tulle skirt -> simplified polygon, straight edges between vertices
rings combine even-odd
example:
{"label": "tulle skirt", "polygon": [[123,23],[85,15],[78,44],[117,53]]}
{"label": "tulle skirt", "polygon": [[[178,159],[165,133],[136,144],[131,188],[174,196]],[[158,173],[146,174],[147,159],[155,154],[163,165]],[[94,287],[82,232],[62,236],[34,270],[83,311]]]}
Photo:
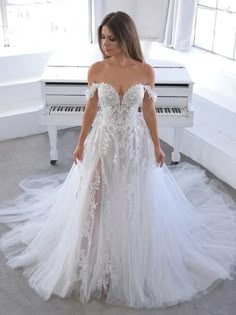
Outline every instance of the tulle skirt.
{"label": "tulle skirt", "polygon": [[[190,300],[194,297],[206,293],[222,279],[233,279],[236,262],[236,206],[232,199],[217,188],[217,181],[209,181],[203,170],[188,163],[182,163],[168,168],[165,164],[162,168],[152,163],[144,163],[142,158],[136,163],[132,160],[124,166],[121,162],[123,158],[108,159],[110,152],[106,151],[106,158],[102,159],[96,147],[96,138],[98,130],[94,128],[85,149],[89,154],[82,163],[74,164],[68,174],[63,174],[28,177],[20,183],[24,193],[15,200],[3,205],[0,210],[0,222],[8,225],[11,229],[2,235],[0,242],[0,248],[6,257],[8,266],[12,268],[21,268],[30,285],[43,299],[48,300],[52,294],[64,298],[71,295],[77,297],[83,304],[94,298],[104,298],[107,303],[138,308],[148,308],[163,307]],[[152,155],[150,144],[144,143],[147,156]],[[110,145],[108,150],[116,150]]]}

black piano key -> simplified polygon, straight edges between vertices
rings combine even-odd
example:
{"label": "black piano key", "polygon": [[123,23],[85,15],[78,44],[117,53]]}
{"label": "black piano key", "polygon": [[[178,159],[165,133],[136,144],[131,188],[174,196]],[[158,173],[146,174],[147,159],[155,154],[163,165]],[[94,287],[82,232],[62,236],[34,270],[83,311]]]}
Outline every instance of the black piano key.
{"label": "black piano key", "polygon": [[[48,114],[51,115],[59,113],[65,112],[65,114],[74,114],[83,113],[85,110],[85,106],[80,106],[70,105],[72,106],[64,105],[51,105],[49,109],[49,110]],[[164,107],[166,108],[160,107],[155,107],[155,112],[158,114],[168,114],[166,115],[173,114],[182,114],[183,110],[182,112],[181,108],[175,107]],[[138,112],[142,112],[142,108],[140,107],[138,107]]]}

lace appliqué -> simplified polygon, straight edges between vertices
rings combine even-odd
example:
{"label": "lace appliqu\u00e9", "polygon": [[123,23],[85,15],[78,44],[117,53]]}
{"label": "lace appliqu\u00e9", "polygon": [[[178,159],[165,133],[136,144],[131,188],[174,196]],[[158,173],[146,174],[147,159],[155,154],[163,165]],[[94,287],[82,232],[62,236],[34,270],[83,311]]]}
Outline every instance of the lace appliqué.
{"label": "lace appliqu\u00e9", "polygon": [[108,147],[109,147],[110,136],[109,133],[105,133],[102,141],[102,147],[101,149],[102,155],[106,155]]}
{"label": "lace appliqu\u00e9", "polygon": [[119,278],[114,268],[114,266],[107,252],[104,257],[103,273],[102,276],[98,279],[97,284],[97,289],[100,290],[103,288],[105,293],[107,293],[108,292],[110,287],[114,288],[118,286],[119,282]]}
{"label": "lace appliqu\u00e9", "polygon": [[[80,252],[79,263],[78,279],[81,284],[79,290],[82,294],[85,298],[86,299],[87,292],[88,288],[88,280],[90,276],[89,272],[91,272],[89,266],[90,256],[92,244],[93,226],[94,228],[95,211],[98,210],[99,200],[97,194],[101,188],[101,185],[105,183],[102,180],[103,176],[99,176],[99,170],[96,170],[92,181],[89,186],[89,207],[86,219],[84,223],[82,241],[82,247]],[[119,281],[118,276],[112,263],[109,252],[110,246],[110,238],[109,241],[105,237],[105,242],[103,258],[103,262],[101,267],[100,276],[97,281],[97,289],[102,291],[102,287],[106,292],[111,285],[112,287],[117,286]],[[111,231],[111,225],[106,225],[106,230]]]}
{"label": "lace appliqu\u00e9", "polygon": [[[117,287],[119,284],[119,278],[116,267],[113,261],[112,250],[112,243],[113,235],[112,222],[109,209],[113,206],[111,196],[113,192],[109,186],[111,177],[115,169],[119,169],[119,178],[126,180],[121,186],[122,192],[127,205],[127,219],[129,220],[131,230],[135,222],[135,192],[137,191],[136,182],[133,180],[138,169],[142,163],[148,163],[150,157],[146,155],[143,140],[143,135],[147,132],[145,123],[142,115],[138,111],[138,107],[142,105],[145,92],[147,92],[150,98],[155,102],[157,96],[150,86],[139,84],[132,86],[121,98],[111,84],[101,83],[93,83],[86,91],[86,98],[88,99],[94,96],[96,90],[98,93],[98,98],[100,106],[99,116],[93,125],[97,138],[93,138],[93,149],[98,150],[101,162],[94,174],[89,186],[88,199],[88,211],[84,222],[79,263],[78,275],[80,284],[79,289],[80,294],[85,300],[90,293],[93,264],[93,233],[96,228],[97,217],[102,208],[104,212],[99,214],[102,216],[102,226],[103,230],[102,241],[103,246],[99,250],[99,256],[103,258],[96,267],[96,275],[94,275],[93,284],[96,288],[97,292],[108,292],[110,287]],[[102,205],[100,204],[98,196],[102,191]],[[93,156],[93,150],[88,153]]]}
{"label": "lace appliqu\u00e9", "polygon": [[88,211],[86,220],[84,224],[83,231],[82,244],[84,244],[84,248],[81,248],[81,250],[79,260],[79,272],[78,270],[79,275],[78,279],[81,280],[81,291],[85,291],[87,283],[88,271],[88,262],[90,251],[90,250],[92,243],[92,230],[94,222],[94,212],[97,207],[98,203],[96,200],[96,193],[99,189],[100,184],[101,180],[97,170],[96,171],[93,180],[90,184],[89,189],[89,209]]}
{"label": "lace appliqu\u00e9", "polygon": [[94,96],[94,94],[98,88],[99,87],[99,83],[92,83],[92,85],[85,90],[85,94],[86,100],[88,100]]}
{"label": "lace appliqu\u00e9", "polygon": [[150,85],[144,85],[144,91],[148,93],[149,97],[149,99],[152,99],[154,103],[156,102],[157,98],[157,96],[153,89],[152,89]]}

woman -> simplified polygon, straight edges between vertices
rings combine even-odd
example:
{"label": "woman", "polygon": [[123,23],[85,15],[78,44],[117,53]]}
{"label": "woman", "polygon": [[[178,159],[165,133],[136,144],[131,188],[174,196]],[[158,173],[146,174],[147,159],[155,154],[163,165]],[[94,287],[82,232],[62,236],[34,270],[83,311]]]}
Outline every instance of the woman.
{"label": "woman", "polygon": [[[190,166],[178,167],[172,171],[176,181],[164,163],[165,157],[159,142],[154,104],[156,97],[153,91],[154,77],[152,67],[144,62],[135,25],[131,18],[124,12],[107,14],[98,30],[99,42],[105,60],[91,65],[88,75],[87,103],[78,144],[74,152],[74,163],[68,175],[61,185],[58,181],[64,179],[59,175],[28,179],[21,184],[25,190],[25,195],[16,201],[16,206],[1,209],[0,221],[9,225],[13,229],[2,236],[0,246],[8,260],[7,264],[13,268],[22,267],[30,285],[47,301],[53,293],[63,298],[72,294],[78,297],[83,304],[94,298],[104,298],[107,303],[131,306],[137,308],[150,308],[167,306],[191,299],[199,293],[205,293],[221,279],[232,279],[232,269],[235,265],[236,234],[235,205],[231,204],[232,209],[227,205],[219,191],[215,192],[210,184],[205,184],[204,174],[198,169]],[[142,106],[142,113],[138,112],[138,106]],[[178,181],[186,195],[182,193]]]}
{"label": "woman", "polygon": [[[143,55],[141,49],[137,32],[134,23],[128,15],[122,12],[112,13],[107,15],[98,30],[98,36],[100,48],[105,60],[96,63],[91,66],[88,75],[88,84],[91,85],[95,82],[109,83],[109,88],[115,91],[122,98],[128,90],[137,84],[145,86],[147,93],[145,93],[142,110],[145,121],[150,131],[155,150],[156,160],[162,165],[165,158],[163,151],[161,149],[157,131],[157,125],[155,111],[152,99],[155,95],[151,90],[155,81],[153,68],[144,61]],[[98,96],[96,95],[88,101],[85,112],[79,142],[74,154],[74,158],[75,162],[82,159],[83,149],[83,145],[93,121],[97,113]],[[148,92],[152,97],[148,97]]]}

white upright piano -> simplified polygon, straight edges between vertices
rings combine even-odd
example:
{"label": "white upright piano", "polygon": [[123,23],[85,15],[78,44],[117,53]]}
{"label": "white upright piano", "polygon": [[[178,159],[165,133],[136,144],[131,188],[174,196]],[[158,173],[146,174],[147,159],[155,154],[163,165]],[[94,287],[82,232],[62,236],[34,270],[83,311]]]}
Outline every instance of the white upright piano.
{"label": "white upright piano", "polygon": [[[44,105],[40,114],[41,123],[47,125],[51,150],[50,151],[50,161],[53,166],[58,159],[57,140],[57,126],[77,126],[81,125],[84,110],[86,101],[85,96],[85,91],[87,87],[87,78],[88,66],[48,66],[45,71],[42,80],[43,101]],[[182,65],[171,61],[159,60],[153,64],[156,79],[155,84],[155,91],[157,94],[157,100],[155,106],[158,119],[158,125],[161,127],[170,127],[174,128],[174,143],[172,155],[172,163],[178,163],[180,160],[180,149],[182,133],[184,127],[189,127],[193,125],[193,118],[192,97],[193,83],[185,67]]]}

